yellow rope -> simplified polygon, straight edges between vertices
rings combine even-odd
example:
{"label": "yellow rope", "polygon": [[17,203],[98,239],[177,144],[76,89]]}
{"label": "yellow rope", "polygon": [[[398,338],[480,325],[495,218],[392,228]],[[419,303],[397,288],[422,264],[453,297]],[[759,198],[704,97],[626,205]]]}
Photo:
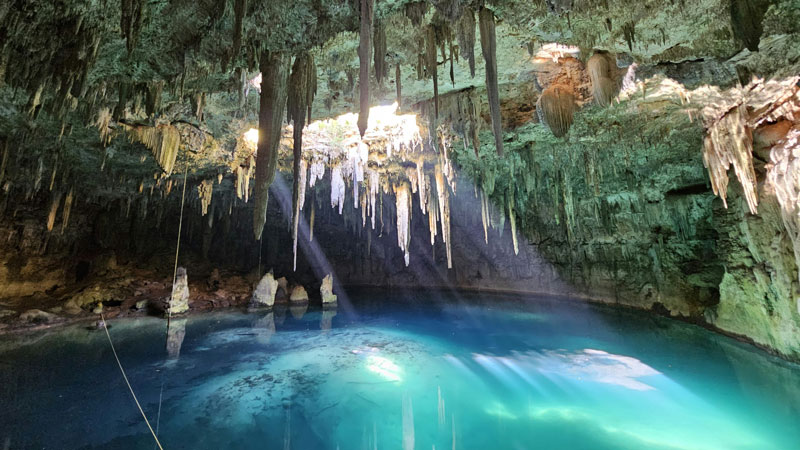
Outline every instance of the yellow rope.
{"label": "yellow rope", "polygon": [[128,379],[114,347],[103,313],[100,313],[103,324],[103,328],[106,334],[114,356],[123,377],[134,400],[152,435],[155,440],[156,444],[160,450],[164,450],[163,449],[141,406]]}
{"label": "yellow rope", "polygon": [[182,220],[184,211],[185,195],[189,162],[188,159],[185,164],[184,180],[183,185],[182,192],[180,216],[175,258],[172,291],[170,297],[170,303],[168,306],[168,330],[170,325],[172,311],[171,304],[173,299],[175,282],[176,282],[180,244],[182,225]]}

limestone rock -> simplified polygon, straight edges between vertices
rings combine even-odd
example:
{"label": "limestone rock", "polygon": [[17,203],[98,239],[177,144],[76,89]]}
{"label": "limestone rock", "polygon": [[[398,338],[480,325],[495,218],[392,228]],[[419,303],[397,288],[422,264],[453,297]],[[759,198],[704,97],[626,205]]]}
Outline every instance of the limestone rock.
{"label": "limestone rock", "polygon": [[273,272],[268,272],[259,282],[253,293],[251,300],[251,304],[255,306],[264,306],[269,307],[273,306],[279,283],[274,277]]}
{"label": "limestone rock", "polygon": [[283,301],[287,301],[289,293],[288,282],[285,277],[282,277],[277,280],[278,284],[278,292],[276,296],[276,300]]}
{"label": "limestone rock", "polygon": [[304,302],[308,302],[309,298],[307,292],[303,286],[298,285],[293,287],[289,298],[290,302],[297,303]]}
{"label": "limestone rock", "polygon": [[333,292],[333,281],[332,276],[333,275],[329,274],[324,277],[320,290],[323,305],[329,304],[333,304],[337,302],[337,296]]}
{"label": "limestone rock", "polygon": [[176,279],[172,290],[172,294],[168,301],[168,307],[167,311],[170,315],[185,313],[189,308],[189,297],[188,276],[185,268],[178,267]]}
{"label": "limestone rock", "polygon": [[51,323],[56,322],[61,319],[57,315],[50,313],[37,309],[32,309],[24,312],[19,316],[21,321],[36,324]]}

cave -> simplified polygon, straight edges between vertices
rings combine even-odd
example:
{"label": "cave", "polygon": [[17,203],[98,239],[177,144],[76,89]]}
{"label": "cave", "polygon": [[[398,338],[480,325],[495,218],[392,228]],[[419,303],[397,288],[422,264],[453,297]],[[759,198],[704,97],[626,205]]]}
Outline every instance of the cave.
{"label": "cave", "polygon": [[429,449],[796,449],[800,419],[800,4],[795,0],[606,1],[584,0],[4,0],[0,13],[0,449]]}

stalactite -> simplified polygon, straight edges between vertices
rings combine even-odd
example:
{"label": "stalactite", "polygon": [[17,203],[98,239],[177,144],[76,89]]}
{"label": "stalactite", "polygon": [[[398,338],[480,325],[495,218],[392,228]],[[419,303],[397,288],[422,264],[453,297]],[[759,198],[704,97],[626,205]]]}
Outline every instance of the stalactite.
{"label": "stalactite", "polygon": [[141,28],[144,12],[145,0],[121,0],[121,16],[120,28],[122,32],[122,36],[126,41],[126,47],[129,54],[133,51],[136,46]]}
{"label": "stalactite", "polygon": [[309,187],[313,188],[317,180],[322,180],[325,173],[325,166],[324,162],[320,161],[315,161],[310,164],[308,181]]}
{"label": "stalactite", "polygon": [[297,239],[301,206],[300,194],[305,192],[306,173],[305,168],[305,162],[302,157],[302,144],[303,132],[310,106],[313,102],[317,87],[316,67],[312,57],[309,53],[304,53],[296,57],[289,80],[287,102],[288,119],[293,122],[293,167],[292,224],[294,267],[296,271]]}
{"label": "stalactite", "polygon": [[[247,203],[249,199],[250,188],[249,187],[250,179],[254,171],[255,163],[253,156],[249,156],[247,166],[243,166],[241,165],[236,168],[236,189],[237,197]],[[171,190],[171,179],[169,183],[170,188]]]}
{"label": "stalactite", "polygon": [[604,107],[610,105],[617,91],[617,86],[613,76],[612,67],[616,67],[614,60],[609,54],[602,52],[597,52],[587,61],[587,69],[591,81],[593,98],[597,104]]}
{"label": "stalactite", "polygon": [[200,185],[198,185],[198,196],[201,201],[202,212],[202,216],[204,216],[208,213],[208,209],[211,204],[212,200],[213,190],[213,179],[208,179],[202,181]]}
{"label": "stalactite", "polygon": [[425,161],[424,156],[420,156],[416,164],[416,177],[418,184],[418,191],[420,208],[424,216],[427,212],[427,192],[429,188],[427,181],[427,177],[425,177],[424,168]]}
{"label": "stalactite", "polygon": [[379,190],[379,186],[380,182],[379,175],[378,171],[374,170],[369,170],[369,201],[371,216],[371,226],[374,231],[376,227],[376,202]]}
{"label": "stalactite", "polygon": [[502,157],[504,155],[503,142],[503,138],[498,81],[496,50],[496,40],[494,16],[492,11],[484,7],[479,10],[479,19],[482,51],[486,67],[486,85],[491,119],[497,154]]}
{"label": "stalactite", "polygon": [[425,63],[427,74],[432,78],[433,82],[434,106],[434,119],[438,121],[439,113],[438,80],[437,69],[436,42],[436,33],[433,25],[429,25],[426,32],[425,41]]}
{"label": "stalactite", "polygon": [[402,110],[402,85],[401,70],[401,66],[398,62],[395,65],[395,73],[396,95],[396,101],[398,105],[398,111]]}
{"label": "stalactite", "polygon": [[50,207],[47,223],[47,228],[48,232],[52,231],[55,221],[56,215],[58,211],[61,201],[62,195],[60,191],[52,195]]}
{"label": "stalactite", "polygon": [[543,91],[537,103],[537,111],[540,121],[550,128],[550,129],[556,137],[563,137],[568,133],[573,121],[573,114],[575,106],[575,99],[569,86],[563,85],[552,85]]}
{"label": "stalactite", "polygon": [[509,218],[512,236],[513,247],[515,255],[519,255],[519,249],[518,244],[517,233],[516,220],[514,206],[514,200],[513,187],[509,189],[507,197]]}
{"label": "stalactite", "polygon": [[373,37],[374,42],[373,49],[374,67],[375,75],[378,85],[382,83],[387,74],[386,59],[387,48],[385,27],[382,21],[376,21],[374,28]]}
{"label": "stalactite", "polygon": [[359,88],[360,92],[359,101],[360,106],[357,124],[361,137],[364,136],[368,123],[370,102],[369,93],[369,75],[370,53],[371,49],[370,40],[372,32],[373,10],[373,0],[360,0],[361,9],[360,16],[360,38],[358,52],[360,64],[359,75]]}
{"label": "stalactite", "polygon": [[411,22],[413,26],[418,27],[422,24],[424,17],[428,10],[429,4],[425,1],[420,1],[418,2],[410,3],[406,3],[404,6],[405,10],[404,11],[406,16]]}
{"label": "stalactite", "polygon": [[[434,193],[432,188],[428,190],[428,199],[427,203],[428,207],[428,221],[430,236],[430,240],[432,247],[435,243],[435,238],[438,233],[437,228],[439,211],[438,198]],[[426,175],[426,183],[430,186],[429,178]]]}
{"label": "stalactite", "polygon": [[181,142],[181,135],[177,128],[169,124],[161,124],[154,127],[146,126],[125,126],[129,139],[134,142],[139,142],[149,149],[153,154],[158,164],[167,175],[171,174],[173,170]]}
{"label": "stalactite", "polygon": [[341,167],[337,165],[331,169],[331,207],[334,208],[338,206],[340,216],[341,215],[344,207],[345,199],[345,182],[342,173]]}
{"label": "stalactite", "polygon": [[316,201],[312,201],[312,207],[310,215],[309,226],[309,242],[313,241],[315,224],[316,206]]}
{"label": "stalactite", "polygon": [[65,232],[69,222],[73,201],[73,194],[74,188],[70,188],[69,192],[65,198],[62,213],[62,222],[61,231],[62,235]]}
{"label": "stalactite", "polygon": [[752,152],[752,145],[753,139],[751,130],[747,124],[746,107],[742,105],[738,105],[708,127],[704,142],[703,161],[708,171],[714,193],[723,200],[723,204],[727,209],[727,201],[728,171],[732,165],[743,189],[751,213],[756,215],[758,202],[756,190],[756,177],[753,165]]}
{"label": "stalactite", "polygon": [[241,46],[244,19],[247,8],[247,0],[234,0],[234,16],[233,39],[233,43],[230,58],[232,63],[235,64],[235,61],[238,56]]}
{"label": "stalactite", "polygon": [[449,193],[442,164],[440,163],[436,165],[435,172],[438,202],[439,208],[442,237],[446,247],[448,269],[452,268],[451,236],[450,235],[450,214]]}
{"label": "stalactite", "polygon": [[[158,114],[161,108],[162,97],[164,85],[164,81],[162,81],[152,83],[148,88],[146,94],[146,113],[148,117],[153,117]],[[110,111],[109,114],[109,119],[110,117]]]}
{"label": "stalactite", "polygon": [[404,182],[394,186],[394,190],[396,202],[397,235],[398,245],[404,254],[405,267],[409,265],[410,257],[411,221],[412,205],[412,197],[410,192],[408,183]]}
{"label": "stalactite", "polygon": [[490,224],[489,213],[488,197],[482,189],[480,190],[481,212],[482,224],[483,226],[485,242],[488,246],[488,229]]}
{"label": "stalactite", "polygon": [[282,53],[265,53],[261,55],[260,62],[262,76],[259,118],[259,132],[258,149],[256,163],[254,221],[254,236],[256,240],[260,239],[266,220],[266,215],[269,196],[269,187],[274,179],[277,166],[277,157],[287,96],[287,82],[290,59]]}

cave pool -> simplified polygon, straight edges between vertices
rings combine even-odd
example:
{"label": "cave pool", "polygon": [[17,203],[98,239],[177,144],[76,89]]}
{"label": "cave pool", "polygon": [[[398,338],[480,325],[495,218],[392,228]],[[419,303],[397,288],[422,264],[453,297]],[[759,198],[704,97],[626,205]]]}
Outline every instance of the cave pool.
{"label": "cave pool", "polygon": [[[110,320],[110,334],[135,392],[164,449],[760,449],[800,449],[800,368],[748,345],[689,324],[648,314],[562,299],[486,294],[420,291],[402,292],[369,291],[353,293],[334,310],[311,306],[275,306],[272,311],[229,310],[175,319],[168,350],[165,320],[149,317]],[[103,331],[89,330],[86,324],[0,339],[0,449],[154,449],[155,443],[124,382]]]}

